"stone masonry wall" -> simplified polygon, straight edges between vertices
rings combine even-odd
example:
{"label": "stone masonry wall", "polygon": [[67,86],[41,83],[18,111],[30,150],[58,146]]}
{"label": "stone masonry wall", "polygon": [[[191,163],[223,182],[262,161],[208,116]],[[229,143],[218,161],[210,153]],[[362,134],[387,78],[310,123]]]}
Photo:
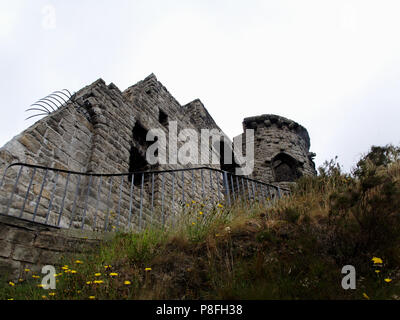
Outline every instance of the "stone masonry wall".
{"label": "stone masonry wall", "polygon": [[[265,182],[273,183],[282,187],[288,187],[294,179],[304,175],[316,175],[315,166],[312,158],[316,155],[310,152],[309,153],[310,141],[307,130],[296,122],[280,116],[274,115],[264,115],[260,116],[245,118],[243,122],[243,129],[254,129],[254,148],[255,160],[254,171],[252,177]],[[287,170],[291,169],[296,172],[292,179],[280,180],[278,176],[279,172],[279,165],[286,165],[287,162]]]}
{"label": "stone masonry wall", "polygon": [[64,258],[73,258],[78,259],[79,255],[85,252],[98,248],[102,242],[111,239],[112,235],[104,233],[101,234],[87,231],[59,229],[10,217],[0,215],[0,277],[7,280],[16,280],[22,277],[26,268],[39,275],[43,266],[48,265],[54,265],[59,273],[61,268],[57,268]]}
{"label": "stone masonry wall", "polygon": [[[168,138],[169,129],[168,124],[160,122],[160,112],[164,113],[170,121],[178,121],[178,130],[187,129],[200,130],[201,124],[195,126],[190,117],[190,110],[181,106],[155,77],[152,75],[122,93],[114,84],[107,85],[100,79],[76,93],[66,105],[39,121],[9,142],[0,151],[0,168],[3,172],[8,164],[18,162],[42,165],[58,169],[70,170],[86,173],[111,173],[130,172],[136,160],[132,158],[132,149],[136,150],[137,155],[145,158],[148,144],[143,138],[135,136],[135,128],[140,127],[146,132],[153,128],[161,128]],[[36,170],[26,168],[22,170],[18,187],[10,205],[9,197],[13,190],[13,185],[18,175],[18,167],[13,167],[7,174],[0,192],[0,208],[1,212],[28,219],[35,215],[36,221],[68,227],[99,229],[111,228],[117,223],[122,227],[132,222],[133,227],[138,224],[138,213],[144,222],[160,219],[147,209],[161,200],[162,176],[156,175],[154,181],[154,199],[150,198],[150,176],[146,175],[143,192],[140,189],[140,183],[131,188],[131,180],[127,178],[105,178],[74,175],[52,171]],[[170,196],[173,188],[178,192],[193,183],[194,178],[197,191],[191,194],[192,200],[200,200],[204,196],[198,191],[202,178],[200,172],[196,171],[193,177],[190,173],[184,173],[183,180],[170,177],[164,181],[164,192]],[[195,167],[199,164],[181,165],[177,163],[136,168],[132,171],[163,170]],[[204,183],[205,193],[216,195],[217,185],[211,187]],[[208,119],[212,119],[201,103],[196,103],[196,109],[208,115]],[[170,197],[165,197],[165,208],[169,209],[175,200]],[[122,213],[116,222],[114,218],[117,211]],[[128,220],[129,212],[133,212],[132,220]],[[136,175],[136,182],[141,179],[141,175]],[[212,127],[219,129],[213,120]],[[40,184],[45,181],[43,192]],[[184,142],[179,142],[177,148],[181,147]],[[34,176],[32,187],[28,186]],[[131,191],[134,201],[130,202]],[[219,164],[211,167],[219,169]],[[36,201],[41,196],[38,207]],[[110,189],[112,195],[108,199]]]}

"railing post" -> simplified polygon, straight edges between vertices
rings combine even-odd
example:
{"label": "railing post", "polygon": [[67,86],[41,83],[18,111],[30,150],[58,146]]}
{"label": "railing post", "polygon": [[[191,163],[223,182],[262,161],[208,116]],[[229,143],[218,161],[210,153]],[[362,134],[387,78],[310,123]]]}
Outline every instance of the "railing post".
{"label": "railing post", "polygon": [[107,231],[108,225],[108,219],[110,211],[110,202],[112,190],[113,182],[113,178],[111,175],[109,185],[110,185],[109,190],[109,192],[107,200],[107,211],[105,219],[104,227],[104,231]]}
{"label": "railing post", "polygon": [[91,187],[93,177],[94,176],[90,175],[88,186],[85,202],[84,212],[83,214],[81,228],[83,230],[86,217],[86,215],[88,204],[89,195]]}
{"label": "railing post", "polygon": [[37,211],[39,206],[43,191],[44,187],[44,186],[46,182],[48,171],[48,169],[46,169],[45,173],[41,187],[39,195],[35,208],[33,218],[33,220],[34,222],[37,214]]}
{"label": "railing post", "polygon": [[164,196],[165,180],[165,173],[162,173],[162,192],[161,197],[162,195],[161,203],[162,201],[161,205],[162,213],[162,225],[164,229],[165,221],[164,204]]}
{"label": "railing post", "polygon": [[236,201],[235,189],[234,191],[233,175],[231,174],[230,174],[232,190],[233,203],[234,202]]}
{"label": "railing post", "polygon": [[181,172],[182,186],[182,204],[185,205],[185,191],[184,187],[185,183],[184,178],[184,171]]}
{"label": "railing post", "polygon": [[79,188],[81,179],[81,175],[79,175],[78,178],[77,188],[76,188],[74,200],[73,205],[71,216],[70,223],[69,227],[71,228],[73,221],[75,218],[76,204],[78,196]]}
{"label": "railing post", "polygon": [[217,185],[218,195],[218,202],[220,205],[221,201],[221,197],[220,184],[219,175],[217,172],[217,180],[216,178],[217,182],[216,180]]}
{"label": "railing post", "polygon": [[132,174],[131,178],[130,195],[129,211],[128,220],[128,232],[130,228],[130,227],[132,211],[133,207],[133,200],[134,182],[134,174]]}
{"label": "railing post", "polygon": [[24,166],[20,166],[17,177],[15,183],[13,187],[13,190],[10,199],[8,203],[6,214],[7,215],[9,214],[9,210],[11,206],[14,195],[16,191],[17,187],[21,174],[23,167]]}
{"label": "railing post", "polygon": [[66,181],[66,183],[63,196],[62,202],[60,210],[58,219],[57,224],[58,228],[60,225],[62,216],[65,202],[65,198],[67,193],[68,185],[69,183],[70,173],[68,173]]}
{"label": "railing post", "polygon": [[95,230],[96,228],[97,222],[97,218],[99,207],[99,202],[101,190],[102,182],[102,176],[100,176],[100,178],[98,188],[96,200],[96,210],[94,218],[93,227],[92,229]]}
{"label": "railing post", "polygon": [[201,176],[202,192],[202,201],[204,202],[205,193],[204,184],[204,178],[203,169],[199,170],[201,171]]}
{"label": "railing post", "polygon": [[210,176],[210,182],[211,198],[211,202],[213,206],[214,204],[214,198],[213,183],[212,174],[212,170],[209,170]]}
{"label": "railing post", "polygon": [[124,178],[124,176],[121,176],[120,190],[119,195],[118,205],[117,210],[118,214],[117,217],[116,226],[115,226],[117,230],[119,228],[120,214],[121,205],[122,193]]}
{"label": "railing post", "polygon": [[142,220],[143,204],[143,197],[144,181],[144,173],[142,173],[141,185],[140,198],[140,205],[139,222],[139,229],[141,232],[142,224]]}
{"label": "railing post", "polygon": [[225,170],[223,173],[224,186],[225,186],[226,195],[228,203],[228,206],[232,205],[231,204],[229,190],[228,180],[227,173]]}
{"label": "railing post", "polygon": [[49,217],[52,207],[52,205],[54,198],[56,188],[59,175],[59,171],[58,173],[57,171],[54,184],[52,192],[51,197],[49,204],[48,211],[46,217],[45,224],[49,223],[48,222]]}
{"label": "railing post", "polygon": [[23,205],[20,212],[20,217],[19,215],[20,219],[23,215],[24,209],[25,211],[26,202],[28,198],[30,190],[32,186],[33,181],[36,173],[36,168],[34,168],[30,181],[26,194],[24,200]]}
{"label": "railing post", "polygon": [[175,170],[172,174],[172,215],[171,213],[173,226],[174,228],[175,224]]}
{"label": "railing post", "polygon": [[154,179],[155,177],[153,172],[152,175],[152,179],[151,196],[151,224],[153,224],[154,205]]}

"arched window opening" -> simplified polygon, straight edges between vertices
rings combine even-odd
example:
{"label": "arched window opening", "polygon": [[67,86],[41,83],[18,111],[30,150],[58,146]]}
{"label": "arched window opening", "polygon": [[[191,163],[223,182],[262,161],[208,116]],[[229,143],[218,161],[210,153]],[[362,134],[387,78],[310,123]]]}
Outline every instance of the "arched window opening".
{"label": "arched window opening", "polygon": [[[147,131],[141,124],[141,123],[137,121],[132,131],[132,142],[130,150],[129,167],[129,172],[139,172],[148,171],[153,169],[147,161],[146,158],[146,154],[147,148],[152,142],[146,141]],[[141,174],[134,175],[134,183],[137,187],[141,185]],[[128,175],[128,179],[130,183],[132,180],[132,175]],[[146,183],[148,179],[148,175],[145,175]]]}
{"label": "arched window opening", "polygon": [[299,165],[297,160],[290,156],[284,153],[279,153],[273,160],[272,165],[276,183],[277,182],[292,182],[298,179],[301,175],[299,170]]}

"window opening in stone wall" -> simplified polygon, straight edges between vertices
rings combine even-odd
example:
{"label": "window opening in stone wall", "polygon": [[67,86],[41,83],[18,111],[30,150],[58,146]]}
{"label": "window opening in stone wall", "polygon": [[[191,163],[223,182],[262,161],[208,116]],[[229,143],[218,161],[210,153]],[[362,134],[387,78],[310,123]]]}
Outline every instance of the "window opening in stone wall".
{"label": "window opening in stone wall", "polygon": [[159,120],[160,124],[161,124],[165,126],[168,124],[168,115],[164,112],[161,110],[159,110]]}
{"label": "window opening in stone wall", "polygon": [[147,133],[148,131],[142,126],[140,122],[136,122],[132,132],[133,138],[133,140],[137,141],[139,144],[144,146],[149,143],[146,140]]}
{"label": "window opening in stone wall", "polygon": [[[147,133],[148,131],[142,126],[140,122],[136,122],[136,123],[132,131],[132,138],[133,140],[131,145],[129,163],[129,172],[139,172],[148,171],[152,169],[146,159],[146,152],[148,147],[152,142],[146,140]],[[134,185],[139,186],[141,185],[142,174],[136,174],[134,177]],[[149,176],[147,173],[145,176],[145,183],[149,180]],[[132,175],[128,175],[128,179],[130,183],[132,180]]]}
{"label": "window opening in stone wall", "polygon": [[[138,172],[147,171],[149,168],[148,162],[146,160],[145,156],[142,155],[136,147],[132,146],[131,147],[130,153],[129,168],[129,172]],[[141,185],[141,174],[135,174],[134,179],[134,185],[139,186]],[[128,178],[130,183],[132,180],[132,175],[128,175],[130,176]],[[145,178],[146,180],[146,175]]]}
{"label": "window opening in stone wall", "polygon": [[274,158],[272,164],[276,183],[277,182],[292,182],[298,179],[301,175],[298,169],[299,166],[297,161],[292,157],[284,153],[280,153]]}

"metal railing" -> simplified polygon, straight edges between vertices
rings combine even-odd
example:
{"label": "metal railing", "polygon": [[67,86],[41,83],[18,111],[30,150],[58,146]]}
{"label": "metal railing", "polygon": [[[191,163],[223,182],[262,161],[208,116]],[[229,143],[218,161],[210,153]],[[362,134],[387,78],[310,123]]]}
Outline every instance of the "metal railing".
{"label": "metal railing", "polygon": [[16,163],[8,166],[5,170],[0,183],[0,214],[6,215],[61,228],[71,228],[90,229],[96,231],[108,231],[119,230],[130,231],[141,230],[148,225],[155,223],[164,226],[174,220],[177,214],[184,211],[193,203],[201,203],[205,213],[218,206],[231,206],[238,202],[244,205],[249,205],[256,201],[263,204],[287,194],[288,190],[228,172],[207,167],[170,170],[107,174],[84,173],[21,163]]}

